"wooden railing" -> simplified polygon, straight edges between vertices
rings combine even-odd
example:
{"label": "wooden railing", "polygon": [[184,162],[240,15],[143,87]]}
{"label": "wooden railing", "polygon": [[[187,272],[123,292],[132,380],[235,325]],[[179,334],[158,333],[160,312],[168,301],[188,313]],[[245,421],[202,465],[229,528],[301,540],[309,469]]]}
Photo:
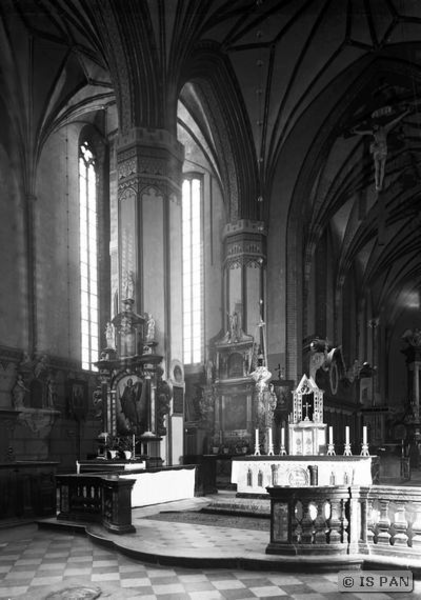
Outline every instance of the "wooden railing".
{"label": "wooden railing", "polygon": [[74,521],[88,523],[100,523],[109,530],[118,533],[127,533],[136,531],[131,521],[131,491],[135,482],[133,479],[121,478],[117,475],[82,475],[73,474],[69,475],[60,475],[56,477],[59,504],[57,518],[59,520]]}
{"label": "wooden railing", "polygon": [[396,556],[418,559],[421,545],[421,489],[406,487],[404,491],[398,487],[377,485],[368,487],[355,486],[289,487],[267,487],[271,500],[271,529],[270,542],[266,550],[268,554],[302,555],[345,555]]}

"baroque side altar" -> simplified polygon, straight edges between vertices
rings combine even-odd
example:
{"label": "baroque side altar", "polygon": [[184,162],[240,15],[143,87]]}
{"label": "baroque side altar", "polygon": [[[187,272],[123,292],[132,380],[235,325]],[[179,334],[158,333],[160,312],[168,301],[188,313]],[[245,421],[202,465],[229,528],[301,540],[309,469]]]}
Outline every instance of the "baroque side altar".
{"label": "baroque side altar", "polygon": [[171,396],[171,390],[167,382],[163,380],[163,370],[160,366],[163,357],[156,353],[155,324],[151,314],[148,319],[133,312],[133,299],[128,298],[123,301],[123,310],[108,324],[106,333],[107,345],[97,363],[101,382],[96,394],[99,415],[102,419],[102,433],[99,439],[99,458],[117,458],[117,454],[133,460],[137,458],[145,460],[148,467],[161,466],[160,447],[162,436],[166,434],[165,416],[169,411]]}

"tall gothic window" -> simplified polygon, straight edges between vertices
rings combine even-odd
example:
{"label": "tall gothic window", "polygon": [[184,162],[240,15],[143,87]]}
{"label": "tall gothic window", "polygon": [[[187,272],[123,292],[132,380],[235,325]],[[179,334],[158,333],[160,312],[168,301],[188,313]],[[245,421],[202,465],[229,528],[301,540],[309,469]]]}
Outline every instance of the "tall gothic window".
{"label": "tall gothic window", "polygon": [[203,257],[202,234],[202,178],[192,175],[184,179],[182,194],[182,212],[183,282],[183,363],[188,364],[201,363],[203,356],[203,333],[202,329],[203,303]]}
{"label": "tall gothic window", "polygon": [[81,354],[82,368],[88,370],[96,370],[92,363],[98,361],[99,337],[98,277],[98,248],[97,231],[98,225],[97,202],[97,176],[94,155],[87,142],[80,145],[79,164],[79,191],[80,213],[80,267],[81,333]]}

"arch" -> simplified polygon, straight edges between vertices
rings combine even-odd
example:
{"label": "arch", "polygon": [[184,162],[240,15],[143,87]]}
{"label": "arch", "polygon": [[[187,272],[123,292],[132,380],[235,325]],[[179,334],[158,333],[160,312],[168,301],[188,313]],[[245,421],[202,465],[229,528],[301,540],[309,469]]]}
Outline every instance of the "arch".
{"label": "arch", "polygon": [[[357,182],[350,180],[342,165],[351,170],[351,176],[355,174],[357,162],[354,154],[342,155],[336,165],[331,154],[332,147],[339,144],[342,151],[345,146],[343,135],[345,130],[355,123],[355,115],[363,109],[364,105],[382,74],[386,73],[401,85],[412,76],[420,76],[407,68],[402,75],[403,62],[399,59],[390,59],[386,56],[376,57],[369,56],[363,58],[338,76],[334,83],[323,91],[309,107],[291,131],[277,158],[277,167],[272,189],[271,212],[274,208],[274,188],[282,181],[287,208],[284,213],[285,223],[280,232],[281,239],[285,239],[286,303],[286,361],[288,376],[292,376],[302,368],[300,352],[306,280],[314,250],[333,213],[329,209],[339,210],[341,205],[333,204],[337,200],[343,204],[348,200],[353,202]],[[341,250],[340,261],[347,257],[345,265],[349,265],[337,274],[338,291],[341,296],[343,282],[353,258],[347,252],[347,247]],[[322,180],[330,167],[337,180],[332,182]],[[368,235],[376,235],[372,226]],[[291,163],[293,156],[296,164]],[[354,239],[355,231],[350,239]]]}
{"label": "arch", "polygon": [[258,178],[257,161],[252,141],[253,137],[245,106],[242,101],[235,75],[227,57],[223,55],[216,43],[210,42],[203,42],[196,47],[192,59],[182,77],[183,81],[180,97],[195,119],[213,150],[214,155],[217,159],[220,180],[222,184],[230,221],[240,218],[257,219],[257,202]]}

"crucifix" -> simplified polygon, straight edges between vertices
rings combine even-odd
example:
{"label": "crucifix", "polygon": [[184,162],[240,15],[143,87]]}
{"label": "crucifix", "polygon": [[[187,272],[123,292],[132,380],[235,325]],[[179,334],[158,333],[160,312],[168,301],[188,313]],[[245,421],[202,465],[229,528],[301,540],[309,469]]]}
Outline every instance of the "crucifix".
{"label": "crucifix", "polygon": [[305,409],[305,419],[303,420],[308,421],[309,419],[308,412],[311,405],[307,400],[306,402],[303,406]]}

